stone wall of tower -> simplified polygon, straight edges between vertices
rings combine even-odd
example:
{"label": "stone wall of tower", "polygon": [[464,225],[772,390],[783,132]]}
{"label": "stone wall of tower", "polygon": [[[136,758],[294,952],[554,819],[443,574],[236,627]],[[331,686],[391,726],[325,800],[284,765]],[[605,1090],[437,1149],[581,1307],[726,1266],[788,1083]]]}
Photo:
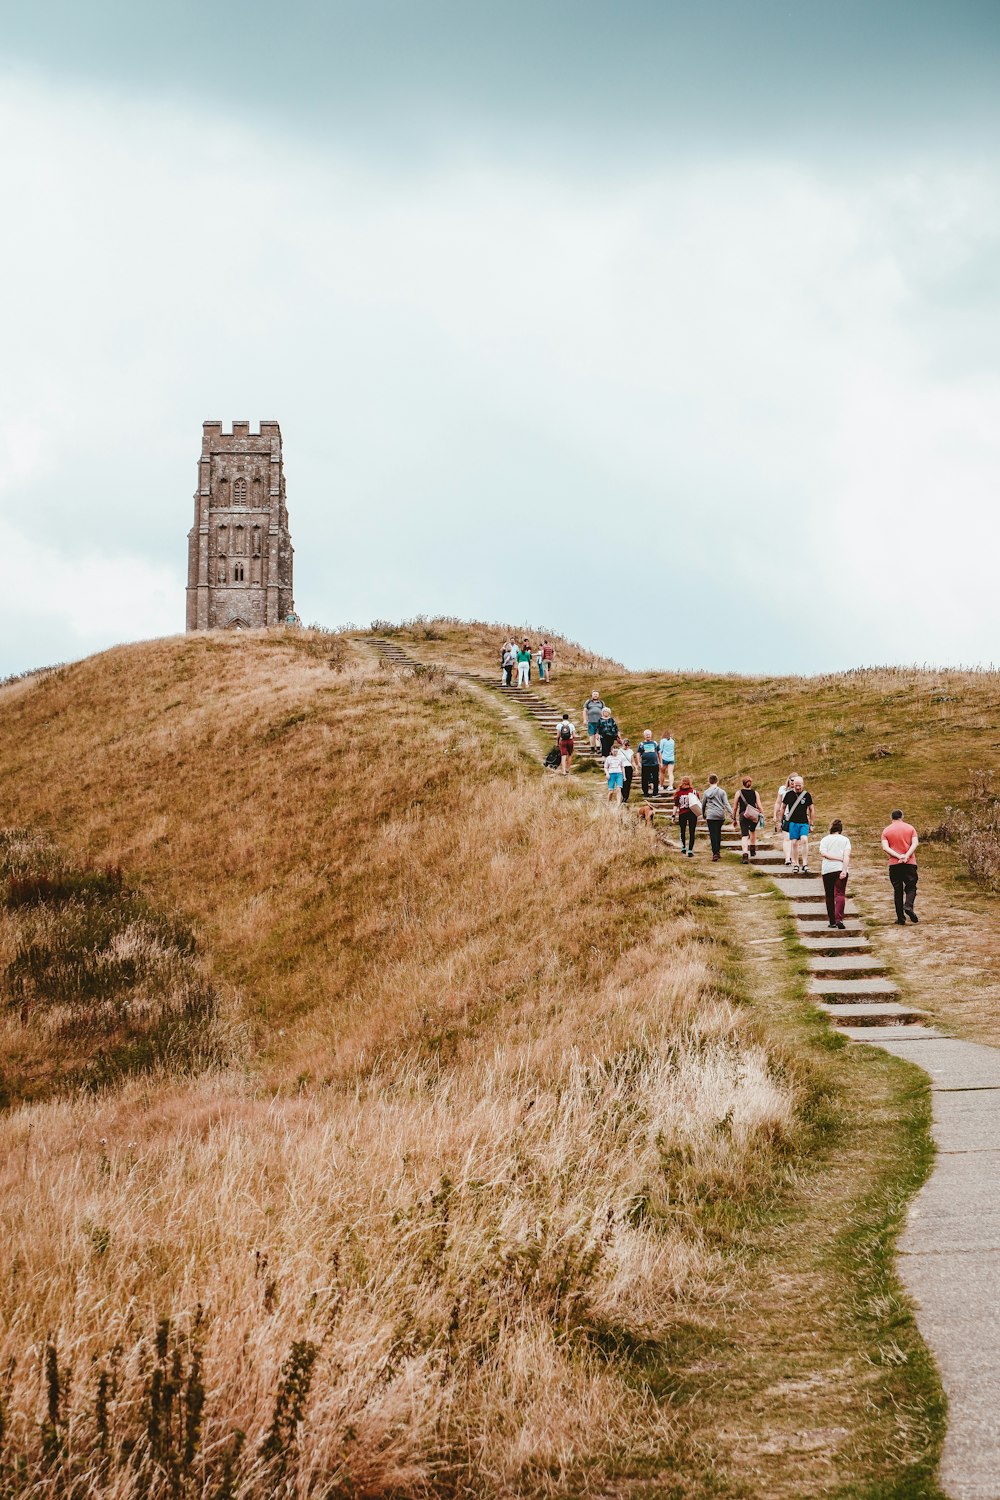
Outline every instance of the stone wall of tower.
{"label": "stone wall of tower", "polygon": [[221,422],[204,422],[194,520],[188,539],[187,631],[226,628],[256,628],[281,623],[293,610],[293,553],[288,525],[279,423],[261,421],[259,433],[252,433],[248,422],[233,422],[231,433],[223,433]]}

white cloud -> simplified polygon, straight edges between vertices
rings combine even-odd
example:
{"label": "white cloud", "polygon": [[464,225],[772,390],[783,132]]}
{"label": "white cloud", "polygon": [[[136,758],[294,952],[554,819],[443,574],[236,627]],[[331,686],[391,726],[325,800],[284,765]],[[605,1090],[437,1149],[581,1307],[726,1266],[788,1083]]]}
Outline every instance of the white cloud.
{"label": "white cloud", "polygon": [[[460,158],[431,172],[394,177],[356,157],[251,134],[217,118],[77,95],[23,80],[3,90],[0,130],[22,148],[0,162],[0,189],[11,212],[0,248],[6,363],[0,382],[0,509],[20,533],[20,566],[36,602],[20,624],[45,616],[72,639],[106,641],[177,628],[201,419],[278,417],[284,429],[299,608],[307,618],[360,620],[421,609],[545,621],[634,663],[809,669],[873,659],[989,659],[999,606],[939,544],[941,532],[996,547],[995,501],[1000,463],[1000,379],[980,358],[963,363],[939,293],[1000,229],[991,173],[901,163],[896,175],[834,177],[788,161],[674,163],[609,178]],[[120,594],[115,604],[73,605],[45,577]],[[888,558],[903,557],[905,608],[885,586]],[[743,542],[757,540],[762,562],[747,569]]]}

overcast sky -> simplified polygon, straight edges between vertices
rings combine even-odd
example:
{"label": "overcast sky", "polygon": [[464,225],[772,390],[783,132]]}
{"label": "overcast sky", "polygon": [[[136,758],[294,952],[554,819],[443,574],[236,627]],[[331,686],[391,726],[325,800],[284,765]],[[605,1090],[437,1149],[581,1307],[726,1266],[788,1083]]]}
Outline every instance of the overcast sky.
{"label": "overcast sky", "polygon": [[541,622],[636,666],[815,671],[881,661],[986,662],[998,659],[1000,519],[1000,5],[994,0],[702,0],[311,0],[173,0],[169,7],[142,0],[0,0],[0,514],[3,524],[0,674],[183,628],[186,547],[203,419],[278,419],[283,432],[299,614],[328,625],[424,612]]}

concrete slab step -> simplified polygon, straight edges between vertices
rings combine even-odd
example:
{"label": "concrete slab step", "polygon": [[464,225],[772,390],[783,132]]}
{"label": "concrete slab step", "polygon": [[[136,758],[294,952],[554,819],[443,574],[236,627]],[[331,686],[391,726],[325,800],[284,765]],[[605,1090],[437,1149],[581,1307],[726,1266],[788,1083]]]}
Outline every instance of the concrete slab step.
{"label": "concrete slab step", "polygon": [[[828,919],[825,903],[798,899],[789,902],[793,916],[798,920],[815,927],[819,923],[824,930],[828,928]],[[845,904],[845,917],[859,917],[859,911],[856,903],[849,897]]]}
{"label": "concrete slab step", "polygon": [[810,974],[832,977],[842,976],[847,977],[865,974],[884,973],[884,964],[876,957],[862,953],[809,956],[807,964]]}
{"label": "concrete slab step", "polygon": [[[898,1022],[893,1024],[893,1041],[929,1041],[943,1038],[943,1034],[930,1025],[924,1025],[918,1022],[909,1023]],[[838,1025],[838,1029],[851,1040],[862,1042],[871,1041],[872,1027],[852,1025]]]}
{"label": "concrete slab step", "polygon": [[790,899],[825,902],[825,892],[822,882],[818,878],[775,876],[775,884],[783,896]]}
{"label": "concrete slab step", "polygon": [[861,931],[851,932],[829,931],[827,936],[815,937],[802,934],[798,937],[799,946],[809,954],[826,953],[832,954],[853,953],[858,954],[870,950],[870,943]]}
{"label": "concrete slab step", "polygon": [[856,937],[864,933],[863,925],[857,916],[845,912],[844,932],[829,929],[824,910],[821,920],[809,920],[797,917],[795,925],[797,934],[800,940],[807,938],[818,938],[832,946],[839,940]]}
{"label": "concrete slab step", "polygon": [[811,995],[824,998],[828,1001],[848,1003],[870,999],[886,998],[899,994],[898,987],[892,980],[877,977],[847,978],[823,978],[815,977],[810,980],[808,988]]}
{"label": "concrete slab step", "polygon": [[884,1002],[876,1004],[833,1005],[821,1003],[817,1006],[839,1027],[855,1029],[889,1026],[910,1026],[918,1023],[923,1013],[909,1006],[893,1002]]}

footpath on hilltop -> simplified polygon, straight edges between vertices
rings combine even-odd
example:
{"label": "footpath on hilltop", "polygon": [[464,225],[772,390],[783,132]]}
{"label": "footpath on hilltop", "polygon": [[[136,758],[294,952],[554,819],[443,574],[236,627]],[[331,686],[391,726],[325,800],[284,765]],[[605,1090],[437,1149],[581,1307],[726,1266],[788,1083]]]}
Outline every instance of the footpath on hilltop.
{"label": "footpath on hilltop", "polygon": [[[423,622],[389,637],[421,660],[417,669],[382,664],[361,635],[302,632],[198,636],[120,649],[0,690],[0,767],[7,821],[0,954],[5,973],[0,1258],[20,1271],[0,1292],[0,1368],[9,1369],[0,1468],[12,1496],[59,1480],[116,1497],[207,1483],[213,1493],[270,1494],[322,1472],[333,1493],[648,1495],[932,1493],[943,1422],[939,1385],[893,1272],[892,1247],[906,1202],[928,1169],[928,1090],[916,1071],[888,1055],[844,1045],[813,1017],[806,966],[788,945],[779,907],[739,865],[717,876],[673,857],[654,830],[596,807],[589,775],[545,778],[520,711],[433,664],[471,665],[487,628]],[[595,683],[629,724],[665,705],[686,752],[727,778],[751,742],[760,755],[812,754],[824,812],[834,783],[849,819],[866,792],[851,768],[872,736],[901,756],[884,721],[897,708],[823,681],[809,713],[803,684],[633,676],[557,641],[556,693],[574,710]],[[185,983],[211,995],[211,1045],[156,1045]],[[103,1083],[62,1067],[67,1024],[121,1058],[116,1078]],[[933,847],[929,890],[959,892],[973,916],[989,899],[963,884],[955,846]],[[878,949],[916,1007],[933,1011],[913,983],[881,929]],[[977,1000],[957,997],[961,1026],[992,1025],[987,985]],[[986,712],[973,682],[969,705],[949,694],[954,727]],[[114,974],[114,1003],[95,1004],[90,976]],[[170,1419],[156,1406],[164,1381],[175,1381]],[[77,988],[56,992],[53,963]]]}

